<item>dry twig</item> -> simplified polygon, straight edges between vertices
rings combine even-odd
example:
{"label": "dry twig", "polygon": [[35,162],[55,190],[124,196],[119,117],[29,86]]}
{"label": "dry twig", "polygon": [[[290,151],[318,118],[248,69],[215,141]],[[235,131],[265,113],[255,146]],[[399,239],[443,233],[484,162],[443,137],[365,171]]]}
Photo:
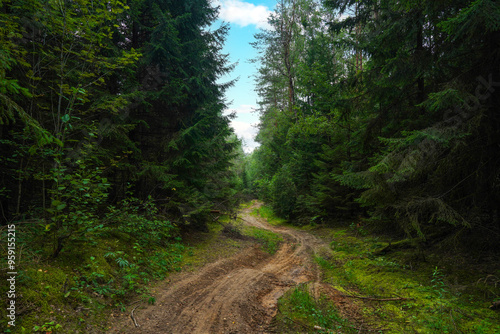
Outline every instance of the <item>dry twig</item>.
{"label": "dry twig", "polygon": [[397,301],[414,300],[414,298],[395,297],[391,298],[386,298],[368,297],[352,295],[348,295],[342,294],[341,296],[350,298],[354,298],[366,300],[377,301]]}
{"label": "dry twig", "polygon": [[140,326],[137,322],[134,316],[134,312],[136,308],[140,306],[142,304],[140,304],[135,307],[134,308],[131,313],[131,317],[134,323],[135,327],[140,327]]}

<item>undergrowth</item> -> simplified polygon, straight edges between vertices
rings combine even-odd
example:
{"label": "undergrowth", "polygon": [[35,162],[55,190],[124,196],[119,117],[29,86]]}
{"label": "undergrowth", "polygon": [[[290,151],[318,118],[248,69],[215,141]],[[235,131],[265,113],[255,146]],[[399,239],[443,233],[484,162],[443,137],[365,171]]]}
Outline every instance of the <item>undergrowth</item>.
{"label": "undergrowth", "polygon": [[244,229],[244,234],[254,238],[262,244],[263,250],[272,255],[276,253],[279,248],[279,245],[283,242],[283,238],[278,234],[272,232],[268,230],[261,229],[254,227],[248,227]]}
{"label": "undergrowth", "polygon": [[[378,328],[383,328],[386,333],[500,333],[500,316],[498,312],[488,309],[491,302],[497,300],[500,294],[500,287],[487,281],[481,281],[481,273],[464,270],[460,271],[456,270],[441,257],[422,254],[412,249],[399,249],[381,257],[380,250],[390,245],[377,238],[365,236],[343,229],[325,229],[318,230],[318,234],[330,242],[332,253],[329,258],[319,257],[315,259],[324,272],[324,280],[346,295],[363,296],[370,299],[356,299],[363,314]],[[391,301],[376,301],[389,298],[396,299]]]}
{"label": "undergrowth", "polygon": [[286,220],[277,216],[270,207],[266,205],[263,205],[257,208],[256,208],[252,211],[252,215],[257,216],[259,216],[267,220],[268,223],[272,225],[281,225],[286,223]]}
{"label": "undergrowth", "polygon": [[[498,310],[493,310],[488,307],[500,299],[500,272],[496,266],[479,271],[474,265],[466,265],[470,258],[456,253],[453,258],[438,249],[424,249],[413,246],[412,240],[390,241],[382,237],[375,237],[354,223],[348,228],[341,228],[304,226],[300,229],[314,233],[330,244],[330,252],[315,255],[315,260],[323,272],[323,281],[330,285],[355,304],[363,323],[371,328],[357,329],[353,332],[414,333],[460,333],[467,334],[500,333],[500,315]],[[337,333],[350,333],[357,327],[341,317],[333,304],[323,295],[318,301],[310,296],[305,286],[300,286],[287,292],[278,302],[279,311],[273,324],[277,332],[290,333],[320,332]],[[274,215],[268,207],[262,206],[253,213],[273,220]]]}
{"label": "undergrowth", "polygon": [[[109,314],[123,311],[133,298],[149,303],[154,299],[149,288],[152,281],[165,278],[172,271],[180,270],[184,249],[177,226],[158,215],[152,202],[140,202],[136,200],[127,200],[118,208],[110,207],[106,215],[95,229],[89,230],[80,237],[75,237],[53,259],[54,249],[51,240],[51,232],[43,223],[18,224],[16,230],[16,246],[18,253],[16,284],[16,327],[8,326],[5,308],[0,311],[0,325],[6,333],[87,333],[91,331],[104,332]],[[6,295],[6,285],[2,283],[0,290],[1,295]],[[2,281],[6,280],[5,271],[1,271]],[[142,208],[147,208],[147,213],[141,213]]]}
{"label": "undergrowth", "polygon": [[275,330],[281,333],[309,333],[313,332],[320,333],[356,333],[359,331],[351,325],[348,320],[341,317],[336,307],[326,296],[322,296],[317,300],[309,294],[307,285],[299,285],[285,293],[278,301],[278,313],[274,322]]}
{"label": "undergrowth", "polygon": [[[181,267],[194,269],[204,264],[236,253],[256,240],[262,244],[265,251],[275,253],[282,240],[280,236],[272,232],[255,228],[239,226],[229,216],[223,215],[218,220],[207,224],[207,232],[193,231],[183,235],[177,226],[160,215],[152,202],[127,199],[115,207],[108,207],[100,221],[94,220],[93,227],[80,236],[76,236],[53,258],[55,242],[50,231],[42,221],[16,225],[16,244],[21,262],[17,264],[16,291],[16,327],[8,327],[5,307],[0,310],[0,325],[6,333],[76,333],[105,332],[110,315],[124,313],[133,302],[155,303],[153,283],[167,277],[171,272],[179,271]],[[224,233],[224,227],[233,226],[245,237],[240,240],[219,237]],[[7,293],[7,284],[1,284],[0,290],[3,296]],[[5,271],[1,271],[0,279],[5,280]]]}

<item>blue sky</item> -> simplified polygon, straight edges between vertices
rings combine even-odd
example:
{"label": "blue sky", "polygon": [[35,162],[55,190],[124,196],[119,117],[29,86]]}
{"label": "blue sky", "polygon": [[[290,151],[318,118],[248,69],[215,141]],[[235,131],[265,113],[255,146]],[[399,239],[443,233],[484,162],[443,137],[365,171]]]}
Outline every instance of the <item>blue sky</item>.
{"label": "blue sky", "polygon": [[231,63],[238,63],[234,71],[219,80],[225,82],[240,77],[236,84],[226,92],[226,98],[230,103],[227,112],[236,112],[236,117],[231,123],[236,133],[244,142],[244,152],[251,152],[257,145],[253,139],[257,131],[255,127],[259,120],[258,114],[251,110],[257,106],[258,97],[254,90],[255,86],[253,77],[256,73],[257,64],[250,64],[250,59],[255,58],[257,54],[250,44],[254,40],[254,35],[267,26],[267,17],[275,7],[277,1],[273,0],[214,0],[213,4],[221,6],[217,27],[221,21],[229,23],[230,29],[223,52],[229,54]]}

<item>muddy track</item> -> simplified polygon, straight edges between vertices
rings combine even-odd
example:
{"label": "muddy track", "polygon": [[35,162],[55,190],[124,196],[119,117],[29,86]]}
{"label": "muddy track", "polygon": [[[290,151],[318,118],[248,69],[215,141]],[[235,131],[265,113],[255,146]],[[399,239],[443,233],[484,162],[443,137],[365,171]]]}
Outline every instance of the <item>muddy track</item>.
{"label": "muddy track", "polygon": [[109,333],[170,333],[175,334],[190,333],[265,333],[277,310],[277,300],[290,288],[303,282],[312,282],[313,293],[320,293],[314,287],[319,287],[320,273],[312,258],[313,253],[327,249],[326,245],[317,238],[307,233],[283,227],[273,227],[263,219],[254,217],[249,214],[254,207],[241,211],[238,217],[248,225],[270,230],[282,235],[285,241],[275,255],[271,256],[261,251],[257,246],[249,248],[235,256],[207,265],[195,273],[182,273],[171,283],[163,287],[158,293],[155,306],[143,305],[136,309],[134,316],[139,327],[135,327],[131,318],[115,323]]}

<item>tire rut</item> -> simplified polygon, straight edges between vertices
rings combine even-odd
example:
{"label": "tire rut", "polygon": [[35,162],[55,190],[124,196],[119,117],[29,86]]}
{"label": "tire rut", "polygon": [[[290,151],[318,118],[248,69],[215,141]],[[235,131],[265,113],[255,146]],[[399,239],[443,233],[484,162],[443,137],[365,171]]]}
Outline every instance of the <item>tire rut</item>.
{"label": "tire rut", "polygon": [[301,283],[320,281],[320,272],[312,259],[312,254],[325,245],[318,239],[307,233],[283,227],[273,227],[262,219],[254,217],[248,214],[253,207],[240,212],[241,217],[247,225],[270,230],[283,236],[285,241],[273,256],[264,253],[257,246],[251,247],[235,256],[207,265],[196,273],[183,273],[172,283],[163,287],[157,298],[157,305],[137,309],[135,316],[137,323],[141,326],[136,328],[131,320],[118,322],[108,333],[138,333],[153,334],[170,333],[174,334],[191,333],[266,333],[266,329],[277,312],[277,301],[288,289]]}

